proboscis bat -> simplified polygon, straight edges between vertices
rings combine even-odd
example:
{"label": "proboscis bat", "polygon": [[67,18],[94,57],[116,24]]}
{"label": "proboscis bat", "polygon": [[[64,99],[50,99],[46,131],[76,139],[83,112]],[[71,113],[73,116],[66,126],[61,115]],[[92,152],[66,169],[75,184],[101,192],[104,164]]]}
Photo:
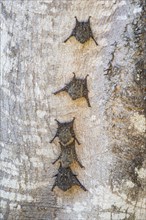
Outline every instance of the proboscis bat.
{"label": "proboscis bat", "polygon": [[52,190],[56,187],[54,186],[58,186],[61,190],[66,191],[72,187],[72,186],[77,185],[81,187],[84,191],[88,191],[87,190],[80,182],[77,178],[75,174],[72,171],[70,167],[64,168],[66,167],[62,167],[61,163],[60,166],[60,167],[58,171],[58,174],[54,175],[56,176],[56,178],[55,182],[51,190],[54,191]]}
{"label": "proboscis bat", "polygon": [[91,107],[88,95],[88,93],[87,80],[88,74],[84,79],[78,78],[77,79],[75,73],[73,73],[74,75],[71,81],[67,84],[63,88],[59,90],[54,93],[55,95],[63,91],[65,91],[69,94],[72,99],[72,100],[76,100],[76,99],[84,97],[86,100],[89,107]]}
{"label": "proboscis bat", "polygon": [[74,141],[72,140],[76,140],[79,145],[80,145],[80,143],[76,137],[75,133],[74,132],[73,125],[75,118],[75,116],[72,121],[68,122],[64,122],[62,123],[60,122],[56,119],[55,119],[58,125],[57,131],[54,137],[50,142],[51,144],[55,138],[58,137],[60,141],[62,144],[63,145],[67,145],[72,142]]}
{"label": "proboscis bat", "polygon": [[72,163],[75,161],[78,163],[81,168],[83,168],[84,167],[79,160],[77,156],[77,154],[75,148],[75,139],[73,142],[68,145],[65,146],[61,144],[61,141],[60,144],[61,148],[61,152],[59,156],[53,163],[54,164],[59,160],[61,161],[62,167],[67,167]]}
{"label": "proboscis bat", "polygon": [[82,44],[86,42],[87,42],[91,37],[97,46],[98,44],[94,38],[93,35],[90,25],[90,17],[91,17],[90,15],[88,19],[85,23],[85,21],[79,22],[76,16],[75,18],[76,20],[76,24],[71,34],[64,42],[68,41],[69,38],[73,36],[81,43],[82,43]]}

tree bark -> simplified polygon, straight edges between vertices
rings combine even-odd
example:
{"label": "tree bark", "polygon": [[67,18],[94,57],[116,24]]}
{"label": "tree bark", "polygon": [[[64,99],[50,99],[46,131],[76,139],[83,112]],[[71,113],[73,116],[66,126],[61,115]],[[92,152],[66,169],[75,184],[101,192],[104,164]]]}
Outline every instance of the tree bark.
{"label": "tree bark", "polygon": [[[46,220],[144,220],[146,216],[146,148],[144,140],[144,101],[143,97],[144,79],[144,0],[81,0],[65,0],[61,1],[43,0],[30,1],[26,0],[11,0],[7,1],[1,0],[1,76],[1,169],[1,204],[2,210],[0,218],[6,220],[25,220],[29,219]],[[55,179],[51,177],[56,174],[59,164],[52,165],[52,162],[60,155],[60,149],[57,137],[53,143],[49,143],[58,128],[54,119],[64,122],[72,120],[76,116],[74,130],[81,144],[76,146],[77,154],[86,169],[82,169],[74,163],[71,168],[88,191],[87,193],[78,187],[73,187],[65,193],[56,187],[52,193],[51,189]],[[77,76],[83,78],[88,74],[89,97],[91,104],[90,109],[84,99],[73,101],[65,91],[56,96],[52,94],[69,82],[72,77],[72,72],[75,72]],[[74,15],[81,21],[85,21],[91,16],[91,25],[94,36],[99,45],[97,47],[92,39],[82,45],[73,37],[63,44],[63,42],[70,35],[75,23]]]}

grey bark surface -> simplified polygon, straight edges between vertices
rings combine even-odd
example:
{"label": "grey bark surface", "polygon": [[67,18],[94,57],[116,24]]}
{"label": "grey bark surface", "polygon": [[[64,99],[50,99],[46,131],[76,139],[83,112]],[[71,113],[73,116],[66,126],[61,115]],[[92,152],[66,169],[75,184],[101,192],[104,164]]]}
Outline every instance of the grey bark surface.
{"label": "grey bark surface", "polygon": [[[60,1],[54,0],[38,0],[34,1],[24,0],[1,0],[1,141],[1,193],[1,210],[0,219],[9,220],[27,220],[32,219],[43,220],[146,220],[146,148],[144,140],[145,125],[143,92],[144,80],[144,0],[122,0],[66,0]],[[57,137],[51,145],[49,141],[53,138],[57,127],[55,118],[61,121],[69,121],[76,117],[74,130],[81,144],[76,146],[77,154],[86,169],[81,169],[76,163],[71,166],[73,172],[77,174],[79,179],[89,191],[85,192],[78,187],[74,187],[66,192],[63,192],[56,187],[52,193],[51,189],[55,179],[51,177],[56,174],[59,164],[51,165],[60,153],[60,149]],[[69,82],[72,77],[74,71],[78,77],[84,77],[88,74],[89,97],[91,104],[91,109],[87,105],[86,100],[82,99],[74,101],[64,92],[56,95],[52,94]],[[92,39],[83,45],[76,41],[74,37],[70,38],[68,42],[62,43],[70,34],[75,24],[74,15],[81,21],[87,20],[91,16],[91,25],[94,36],[99,45],[97,47]]]}

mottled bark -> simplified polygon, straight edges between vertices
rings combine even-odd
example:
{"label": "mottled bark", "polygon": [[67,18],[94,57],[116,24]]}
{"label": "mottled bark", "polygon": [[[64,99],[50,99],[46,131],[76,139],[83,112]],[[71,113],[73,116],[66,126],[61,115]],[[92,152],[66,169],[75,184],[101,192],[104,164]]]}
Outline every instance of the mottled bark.
{"label": "mottled bark", "polygon": [[[144,140],[144,101],[143,96],[144,78],[144,0],[65,0],[61,1],[55,0],[6,0],[1,0],[1,7],[1,90],[1,202],[2,211],[0,218],[6,220],[26,220],[31,219],[44,220],[144,220],[146,216],[146,148]],[[77,154],[86,169],[82,169],[76,164],[71,166],[74,173],[78,174],[78,178],[89,191],[85,192],[78,187],[74,187],[66,192],[63,192],[56,187],[52,193],[51,188],[54,182],[53,176],[57,171],[59,164],[51,165],[60,153],[60,149],[57,137],[53,143],[49,143],[55,134],[57,126],[54,120],[56,118],[60,121],[69,121],[76,117],[74,130],[81,144],[76,146]],[[64,86],[72,77],[72,72],[76,72],[76,76],[84,78],[88,74],[89,99],[92,107],[88,107],[85,98],[73,101],[65,91],[55,96],[53,93]],[[91,25],[94,36],[99,45],[97,46],[92,39],[85,44],[81,44],[73,37],[63,43],[70,34],[75,24],[74,15],[80,20],[87,20],[91,16]]]}

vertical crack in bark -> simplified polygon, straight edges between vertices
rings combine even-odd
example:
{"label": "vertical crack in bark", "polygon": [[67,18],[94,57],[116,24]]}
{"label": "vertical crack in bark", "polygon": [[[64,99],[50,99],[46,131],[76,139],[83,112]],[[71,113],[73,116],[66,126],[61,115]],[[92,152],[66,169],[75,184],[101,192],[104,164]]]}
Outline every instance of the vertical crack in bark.
{"label": "vertical crack in bark", "polygon": [[111,80],[111,77],[114,77],[115,74],[117,74],[117,69],[114,65],[113,63],[114,61],[115,55],[117,48],[117,42],[115,42],[113,46],[114,47],[112,52],[111,53],[111,58],[108,64],[108,68],[105,70],[104,71],[108,72],[104,75],[107,75],[109,80]]}

